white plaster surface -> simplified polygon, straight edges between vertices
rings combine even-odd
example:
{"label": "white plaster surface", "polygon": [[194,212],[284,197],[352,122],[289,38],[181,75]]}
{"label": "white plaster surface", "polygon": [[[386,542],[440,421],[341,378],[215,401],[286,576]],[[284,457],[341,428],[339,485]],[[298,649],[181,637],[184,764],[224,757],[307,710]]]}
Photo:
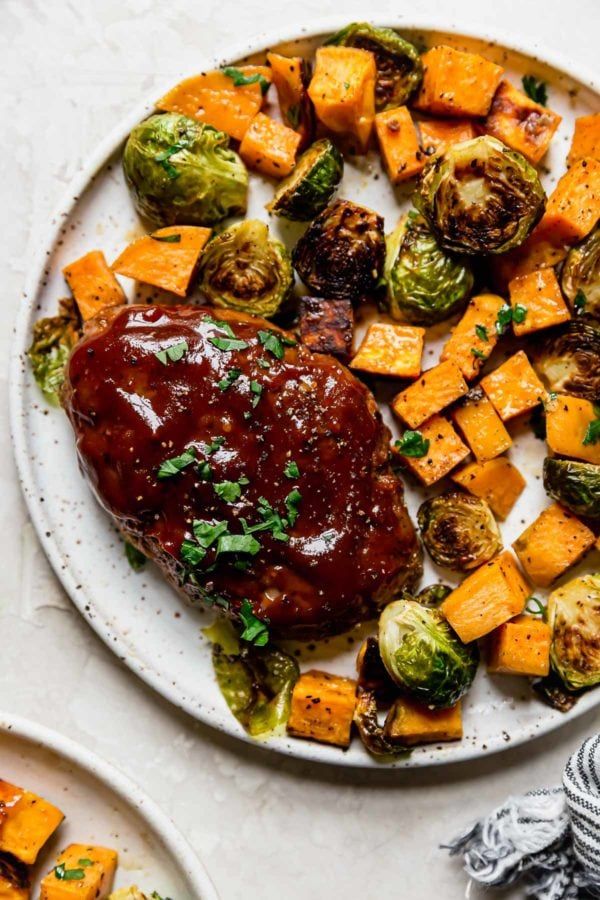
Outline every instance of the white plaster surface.
{"label": "white plaster surface", "polygon": [[[167,78],[197,69],[199,61],[263,31],[314,25],[319,16],[342,11],[319,0],[162,0],[45,0],[0,0],[0,200],[2,297],[0,309],[0,537],[0,709],[18,713],[62,731],[106,757],[134,779],[165,808],[202,857],[223,900],[238,898],[409,898],[456,900],[467,895],[467,884],[458,864],[447,859],[437,845],[474,816],[488,811],[509,794],[558,781],[566,757],[583,738],[597,729],[600,717],[593,713],[529,745],[473,763],[415,772],[362,772],[298,763],[238,743],[192,721],[150,691],[113,657],[71,606],[43,556],[21,500],[10,449],[6,375],[12,328],[30,255],[43,236],[50,213],[72,175],[114,123]],[[596,71],[600,16],[597,0],[514,0],[435,2],[392,3],[379,1],[344,0],[349,19],[376,17],[409,22],[411,12],[487,33],[498,28],[551,53],[570,54],[585,69]]]}

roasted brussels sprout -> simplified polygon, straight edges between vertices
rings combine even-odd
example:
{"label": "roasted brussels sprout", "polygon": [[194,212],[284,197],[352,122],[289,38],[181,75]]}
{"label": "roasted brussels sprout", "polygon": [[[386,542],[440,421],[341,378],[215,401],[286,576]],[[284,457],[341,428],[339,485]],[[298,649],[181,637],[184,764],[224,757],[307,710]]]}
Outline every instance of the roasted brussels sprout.
{"label": "roasted brussels sprout", "polygon": [[198,285],[202,294],[214,305],[269,318],[276,314],[288,298],[293,285],[293,274],[289,253],[282,243],[270,238],[268,226],[259,220],[245,220],[230,227],[209,242],[200,260]]}
{"label": "roasted brussels sprout", "polygon": [[411,212],[401,220],[394,232],[386,238],[386,250],[385,271],[389,312],[393,318],[421,325],[430,325],[448,318],[465,305],[473,286],[473,274],[464,262],[443,250],[425,221],[418,214]]}
{"label": "roasted brussels sprout", "polygon": [[291,174],[280,183],[271,202],[265,207],[272,213],[292,220],[307,221],[312,219],[326,207],[343,175],[343,156],[329,139],[325,138],[314,143],[302,154]]}
{"label": "roasted brussels sprout", "polygon": [[382,217],[369,209],[344,200],[337,200],[323,210],[311,224],[294,248],[293,255],[294,266],[305,285],[316,295],[357,301],[376,291],[383,271],[385,248]]}
{"label": "roasted brussels sprout", "polygon": [[548,676],[534,680],[532,685],[533,689],[543,702],[552,708],[564,713],[568,712],[577,703],[579,696],[567,690],[558,675],[551,669]]}
{"label": "roasted brussels sprout", "polygon": [[572,320],[557,328],[551,330],[541,343],[534,343],[532,347],[532,361],[535,369],[549,391],[559,393],[566,393],[586,399],[596,403],[600,403],[600,326],[592,319],[585,318]]}
{"label": "roasted brussels sprout", "polygon": [[406,104],[410,98],[419,88],[423,75],[423,67],[418,49],[392,29],[376,27],[367,23],[352,23],[335,34],[325,43],[355,47],[372,52],[375,57],[377,72],[375,98],[377,111]]}
{"label": "roasted brussels sprout", "polygon": [[547,615],[552,634],[550,655],[552,667],[569,690],[577,690],[593,686],[600,683],[600,574],[589,574],[582,577],[576,578],[552,592],[548,600]]}
{"label": "roasted brussels sprout", "polygon": [[64,380],[65,366],[73,347],[79,338],[80,321],[75,302],[72,298],[60,300],[58,315],[41,319],[34,324],[32,344],[27,351],[34,377],[44,396],[49,403],[57,406],[60,388]]}
{"label": "roasted brussels sprout", "polygon": [[437,583],[425,587],[417,594],[415,599],[424,606],[431,608],[438,608],[446,598],[452,591],[451,587],[442,583]]}
{"label": "roasted brussels sprout", "polygon": [[358,687],[360,691],[372,694],[380,707],[389,706],[398,693],[397,686],[391,679],[382,661],[377,638],[370,636],[365,639],[358,653],[356,663]]}
{"label": "roasted brussels sprout", "polygon": [[476,673],[479,657],[476,643],[466,645],[462,643],[438,610],[428,608],[404,594],[401,599],[394,601],[383,610],[379,622],[379,642],[381,657],[392,679],[401,687],[428,706],[440,708],[452,706],[464,695],[471,685]]}
{"label": "roasted brussels sprout", "polygon": [[547,457],[544,463],[543,475],[544,487],[550,496],[576,515],[592,518],[600,518],[600,465],[572,460]]}
{"label": "roasted brussels sprout", "polygon": [[467,571],[479,566],[493,558],[503,547],[498,527],[489,506],[484,500],[469,494],[451,491],[428,499],[419,508],[417,518],[424,544],[435,564],[459,571]]}
{"label": "roasted brussels sprout", "polygon": [[596,318],[600,318],[600,222],[596,227],[581,243],[570,250],[564,262],[561,278],[561,286],[575,314],[586,314]]}
{"label": "roasted brussels sprout", "polygon": [[490,136],[483,136],[449,146],[444,154],[427,165],[414,196],[415,205],[427,220],[444,248],[457,253],[474,254],[501,254],[522,244],[542,215],[545,207],[545,193],[536,170],[521,154],[508,148],[500,141]]}
{"label": "roasted brussels sprout", "polygon": [[245,213],[248,178],[246,168],[236,153],[229,148],[229,136],[212,127],[175,113],[165,113],[151,116],[136,126],[129,135],[123,155],[124,173],[138,213],[158,225],[186,224],[211,225],[228,216]]}
{"label": "roasted brussels sprout", "polygon": [[358,693],[353,720],[363,744],[370,753],[377,757],[391,757],[407,752],[407,748],[390,742],[385,735],[383,727],[379,724],[377,716],[377,703],[374,693],[363,691]]}

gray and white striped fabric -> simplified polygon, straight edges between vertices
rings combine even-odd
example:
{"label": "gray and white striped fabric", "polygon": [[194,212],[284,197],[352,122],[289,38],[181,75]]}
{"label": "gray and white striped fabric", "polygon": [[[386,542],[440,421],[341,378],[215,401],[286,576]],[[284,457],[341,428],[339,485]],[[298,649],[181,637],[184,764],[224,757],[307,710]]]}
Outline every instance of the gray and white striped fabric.
{"label": "gray and white striped fabric", "polygon": [[563,787],[533,791],[519,797],[511,797],[486,818],[476,822],[444,847],[453,855],[463,855],[465,872],[477,883],[491,887],[505,887],[521,881],[524,896],[544,900],[574,900],[585,897],[600,897],[600,734],[586,740],[577,753],[570,757],[563,775]]}

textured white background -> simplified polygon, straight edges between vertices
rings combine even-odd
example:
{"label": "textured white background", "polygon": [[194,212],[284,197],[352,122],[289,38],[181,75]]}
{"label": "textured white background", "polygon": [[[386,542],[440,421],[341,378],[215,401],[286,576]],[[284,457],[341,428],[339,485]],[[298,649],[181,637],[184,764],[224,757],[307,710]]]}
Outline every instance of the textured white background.
{"label": "textured white background", "polygon": [[[41,552],[19,494],[9,441],[6,367],[13,323],[29,258],[44,234],[49,215],[73,173],[120,117],[167,78],[194,71],[206,57],[250,41],[257,32],[314,25],[319,16],[341,12],[339,5],[325,6],[321,0],[139,0],[0,0],[0,199],[2,296],[0,307],[0,495],[0,709],[17,712],[64,732],[105,756],[140,783],[169,812],[202,857],[223,899],[243,898],[406,897],[424,900],[435,896],[449,900],[465,896],[466,882],[457,864],[447,860],[437,845],[471,818],[497,805],[507,794],[558,781],[565,758],[585,736],[597,729],[598,717],[593,714],[527,746],[475,763],[415,773],[364,773],[296,763],[235,742],[189,720],[152,693],[112,656],[70,605]],[[587,69],[596,70],[600,19],[598,0],[514,0],[434,2],[389,3],[376,0],[344,0],[348,19],[374,17],[409,23],[411,13],[491,34],[496,27],[525,43],[570,56]]]}

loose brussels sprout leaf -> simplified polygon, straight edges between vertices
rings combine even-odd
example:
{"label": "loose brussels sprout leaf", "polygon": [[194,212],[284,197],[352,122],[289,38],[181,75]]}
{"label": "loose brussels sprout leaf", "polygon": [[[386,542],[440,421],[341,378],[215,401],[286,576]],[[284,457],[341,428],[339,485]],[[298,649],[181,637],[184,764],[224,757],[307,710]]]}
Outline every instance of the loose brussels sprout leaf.
{"label": "loose brussels sprout leaf", "polygon": [[552,667],[569,690],[578,690],[600,684],[600,574],[589,574],[582,577],[574,579],[551,593],[548,602],[548,620],[552,633],[552,639],[550,655]]}
{"label": "loose brussels sprout leaf", "polygon": [[430,224],[442,246],[449,251],[468,254],[500,254],[522,244],[542,215],[545,207],[546,196],[535,168],[517,151],[511,150],[500,141],[490,136],[482,136],[474,139],[454,144],[441,156],[427,165],[414,196],[415,205]]}
{"label": "loose brussels sprout leaf", "polygon": [[424,606],[431,608],[436,608],[440,606],[446,598],[452,591],[451,587],[442,583],[437,583],[425,587],[417,594],[415,599]]}
{"label": "loose brussels sprout leaf", "polygon": [[404,597],[388,605],[382,612],[379,622],[379,642],[382,659],[390,675],[397,684],[423,703],[431,707],[440,708],[452,706],[464,695],[471,685],[476,673],[479,656],[476,643],[464,645],[450,627],[439,611],[425,607],[415,600]]}
{"label": "loose brussels sprout leaf", "polygon": [[274,646],[260,647],[249,645],[241,647],[233,626],[227,620],[217,620],[214,626],[204,632],[213,643],[213,666],[218,685],[229,709],[251,736],[267,735],[285,724],[289,716],[293,687],[300,674],[297,662],[287,654]]}
{"label": "loose brussels sprout leaf", "polygon": [[600,518],[600,465],[572,460],[547,457],[544,463],[543,477],[545,489],[550,496],[576,515],[592,518]]}
{"label": "loose brussels sprout leaf", "polygon": [[586,399],[594,403],[600,403],[600,327],[593,319],[574,319],[559,328],[552,329],[540,344],[534,343],[532,349],[532,361],[535,369],[549,391],[557,393],[566,393]]}
{"label": "loose brussels sprout leaf", "polygon": [[326,207],[343,175],[343,158],[339,151],[331,141],[325,138],[316,142],[302,154],[291,174],[278,185],[273,199],[266,207],[268,211],[291,220],[308,221],[312,219]]}
{"label": "loose brussels sprout leaf", "polygon": [[259,220],[246,220],[232,226],[209,242],[201,258],[199,268],[199,289],[213,305],[269,318],[275,315],[282,307],[289,296],[293,285],[293,273],[289,253],[282,243],[270,238],[268,226]]}
{"label": "loose brussels sprout leaf", "polygon": [[356,726],[362,742],[368,751],[373,755],[380,758],[392,757],[409,752],[407,747],[391,743],[385,736],[383,727],[379,723],[377,717],[377,704],[375,696],[372,692],[364,691],[359,693],[355,708],[353,721]]}
{"label": "loose brussels sprout leaf", "polygon": [[600,318],[600,222],[596,227],[581,243],[570,250],[564,262],[561,277],[561,286],[575,314],[586,314],[596,318]]}
{"label": "loose brussels sprout leaf", "polygon": [[385,243],[383,231],[383,219],[373,211],[344,200],[336,200],[322,211],[299,240],[293,252],[293,264],[304,284],[317,296],[357,301],[377,290],[382,275],[385,253]]}
{"label": "loose brussels sprout leaf", "polygon": [[403,217],[394,232],[386,238],[385,273],[389,313],[393,318],[421,325],[430,325],[444,320],[460,310],[466,303],[473,287],[473,274],[464,262],[443,250],[425,221],[415,212]]}
{"label": "loose brussels sprout leaf", "polygon": [[484,500],[469,494],[451,491],[426,500],[418,510],[417,518],[424,544],[435,563],[457,571],[467,571],[477,567],[493,558],[503,547],[498,527],[490,508]]}
{"label": "loose brussels sprout leaf", "polygon": [[53,405],[58,405],[60,388],[64,380],[65,366],[71,351],[80,336],[80,326],[79,317],[74,300],[64,299],[60,301],[58,315],[41,319],[34,324],[32,344],[27,351],[34,377],[46,400]]}
{"label": "loose brussels sprout leaf", "polygon": [[568,712],[577,702],[580,696],[566,690],[564,684],[552,669],[547,677],[533,680],[533,689],[543,701],[545,703],[552,708],[564,713]]}
{"label": "loose brussels sprout leaf", "polygon": [[375,57],[377,72],[375,95],[377,111],[406,104],[410,98],[419,89],[423,75],[423,69],[420,54],[415,46],[401,37],[396,31],[388,28],[379,28],[366,23],[352,23],[334,35],[325,43],[355,47],[372,52]]}
{"label": "loose brussels sprout leaf", "polygon": [[166,113],[151,116],[136,126],[129,135],[123,155],[124,174],[138,212],[143,217],[159,225],[185,224],[211,226],[228,216],[245,213],[248,178],[246,168],[236,153],[229,148],[229,136],[212,127],[175,113]]}

